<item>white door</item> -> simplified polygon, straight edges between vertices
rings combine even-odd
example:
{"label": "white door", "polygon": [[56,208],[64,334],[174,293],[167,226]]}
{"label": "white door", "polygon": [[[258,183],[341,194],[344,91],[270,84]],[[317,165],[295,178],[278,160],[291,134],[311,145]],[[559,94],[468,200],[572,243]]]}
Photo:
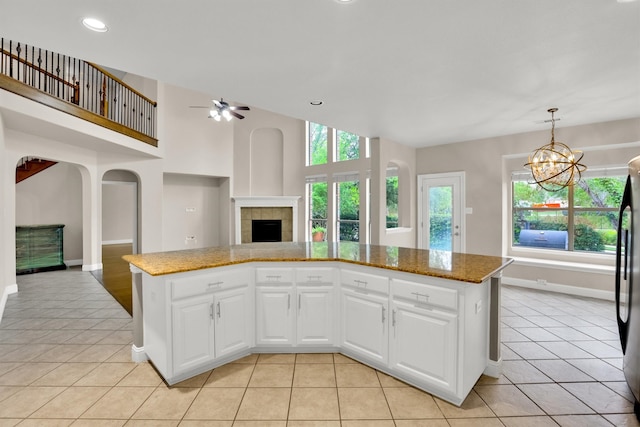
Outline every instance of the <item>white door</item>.
{"label": "white door", "polygon": [[207,295],[185,299],[173,303],[173,343],[174,365],[174,374],[205,363],[214,358],[214,337],[212,324],[213,320],[213,300],[211,295]]}
{"label": "white door", "polygon": [[297,338],[298,344],[333,345],[333,312],[334,306],[333,291],[333,287],[297,287],[297,315]]}
{"label": "white door", "polygon": [[392,305],[391,322],[392,322],[390,354],[392,369],[403,372],[423,382],[428,382],[439,388],[456,393],[457,336],[457,318],[455,314],[432,309],[419,308],[414,305],[394,301]]}
{"label": "white door", "polygon": [[374,295],[359,292],[346,289],[342,289],[342,347],[359,353],[364,359],[386,364],[388,357],[388,324],[387,315],[388,299]]}
{"label": "white door", "polygon": [[242,288],[219,292],[214,295],[215,311],[215,353],[216,357],[220,357],[229,354],[251,347],[251,334],[252,330],[250,326],[252,320],[249,294],[247,286]]}
{"label": "white door", "polygon": [[293,287],[289,286],[275,287],[271,287],[257,286],[256,291],[256,345],[293,345],[295,338],[295,318],[292,311],[295,310],[294,302]]}
{"label": "white door", "polygon": [[422,249],[428,249],[461,252],[465,252],[464,201],[464,172],[422,175],[418,175],[418,184],[419,233],[418,246]]}

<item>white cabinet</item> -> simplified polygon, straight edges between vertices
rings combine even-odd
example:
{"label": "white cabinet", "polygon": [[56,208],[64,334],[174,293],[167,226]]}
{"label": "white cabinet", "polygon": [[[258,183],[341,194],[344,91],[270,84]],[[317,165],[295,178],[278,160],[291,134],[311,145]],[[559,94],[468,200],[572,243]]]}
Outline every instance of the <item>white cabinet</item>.
{"label": "white cabinet", "polygon": [[173,303],[172,312],[172,324],[174,372],[185,371],[213,360],[214,354],[213,311],[213,298],[211,294],[189,298]]}
{"label": "white cabinet", "polygon": [[456,393],[456,385],[458,321],[457,314],[439,310],[417,303],[411,304],[394,300],[391,305],[391,323],[390,368],[395,371],[401,372],[423,383],[429,384],[452,393]]}
{"label": "white cabinet", "polygon": [[288,346],[293,345],[295,338],[295,317],[293,313],[292,304],[295,298],[293,286],[266,286],[258,285],[256,288],[256,345],[265,345]]}
{"label": "white cabinet", "polygon": [[335,307],[334,295],[332,286],[299,286],[297,290],[297,343],[301,345],[333,345],[333,323]]}
{"label": "white cabinet", "polygon": [[215,293],[214,296],[215,318],[215,329],[214,333],[215,341],[215,357],[221,357],[251,348],[253,341],[252,316],[253,308],[252,301],[248,286]]}
{"label": "white cabinet", "polygon": [[386,364],[388,356],[388,321],[387,317],[388,307],[388,297],[369,293],[365,291],[343,288],[341,292],[342,340],[342,347],[355,353],[367,360]]}

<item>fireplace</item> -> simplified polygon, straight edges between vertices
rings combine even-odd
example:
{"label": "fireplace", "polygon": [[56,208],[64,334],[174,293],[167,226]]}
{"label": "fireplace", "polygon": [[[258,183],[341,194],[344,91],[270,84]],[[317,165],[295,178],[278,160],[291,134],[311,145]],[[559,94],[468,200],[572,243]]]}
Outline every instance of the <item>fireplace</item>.
{"label": "fireplace", "polygon": [[[296,242],[298,238],[298,205],[300,196],[267,196],[259,197],[234,197],[235,223],[235,243],[237,244],[254,242],[259,241],[263,242],[268,241]],[[277,221],[280,223],[280,235],[277,241],[274,236],[277,232],[272,230],[273,235],[265,237],[258,237],[258,241],[254,236],[254,228],[257,220],[270,222]],[[262,228],[264,224],[258,222],[258,228]],[[278,226],[267,224],[267,227],[273,228]]]}
{"label": "fireplace", "polygon": [[278,219],[252,219],[251,237],[252,242],[282,242],[282,220]]}

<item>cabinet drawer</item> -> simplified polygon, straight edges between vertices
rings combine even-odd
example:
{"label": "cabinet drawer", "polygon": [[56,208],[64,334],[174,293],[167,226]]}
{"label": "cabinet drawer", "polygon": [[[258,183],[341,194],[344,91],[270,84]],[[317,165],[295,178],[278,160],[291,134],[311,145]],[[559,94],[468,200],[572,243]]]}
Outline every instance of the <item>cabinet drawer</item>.
{"label": "cabinet drawer", "polygon": [[457,310],[458,293],[456,290],[440,287],[401,280],[392,279],[392,293],[394,297],[400,298],[416,302]]}
{"label": "cabinet drawer", "polygon": [[389,294],[389,279],[386,277],[363,273],[350,270],[341,270],[341,281],[342,285],[350,286],[356,288],[365,289],[385,294]]}
{"label": "cabinet drawer", "polygon": [[176,279],[171,282],[172,296],[174,300],[192,296],[215,292],[240,286],[249,284],[249,275],[247,271],[239,270],[217,273],[204,274],[186,278]]}
{"label": "cabinet drawer", "polygon": [[293,269],[289,268],[257,268],[255,272],[256,276],[256,283],[292,283],[294,280],[294,273]]}
{"label": "cabinet drawer", "polygon": [[329,283],[333,283],[334,279],[334,269],[330,268],[300,268],[296,270],[296,282],[299,284],[308,284]]}

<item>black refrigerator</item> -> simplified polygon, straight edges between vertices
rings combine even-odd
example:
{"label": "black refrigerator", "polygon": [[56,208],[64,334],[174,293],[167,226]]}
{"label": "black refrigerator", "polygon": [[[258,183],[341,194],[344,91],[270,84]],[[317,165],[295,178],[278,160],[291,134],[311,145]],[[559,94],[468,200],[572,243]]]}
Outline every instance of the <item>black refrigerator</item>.
{"label": "black refrigerator", "polygon": [[619,213],[616,254],[615,296],[617,321],[623,355],[623,368],[626,380],[635,398],[634,411],[639,421],[640,419],[640,274],[640,156],[629,161],[628,176]]}

